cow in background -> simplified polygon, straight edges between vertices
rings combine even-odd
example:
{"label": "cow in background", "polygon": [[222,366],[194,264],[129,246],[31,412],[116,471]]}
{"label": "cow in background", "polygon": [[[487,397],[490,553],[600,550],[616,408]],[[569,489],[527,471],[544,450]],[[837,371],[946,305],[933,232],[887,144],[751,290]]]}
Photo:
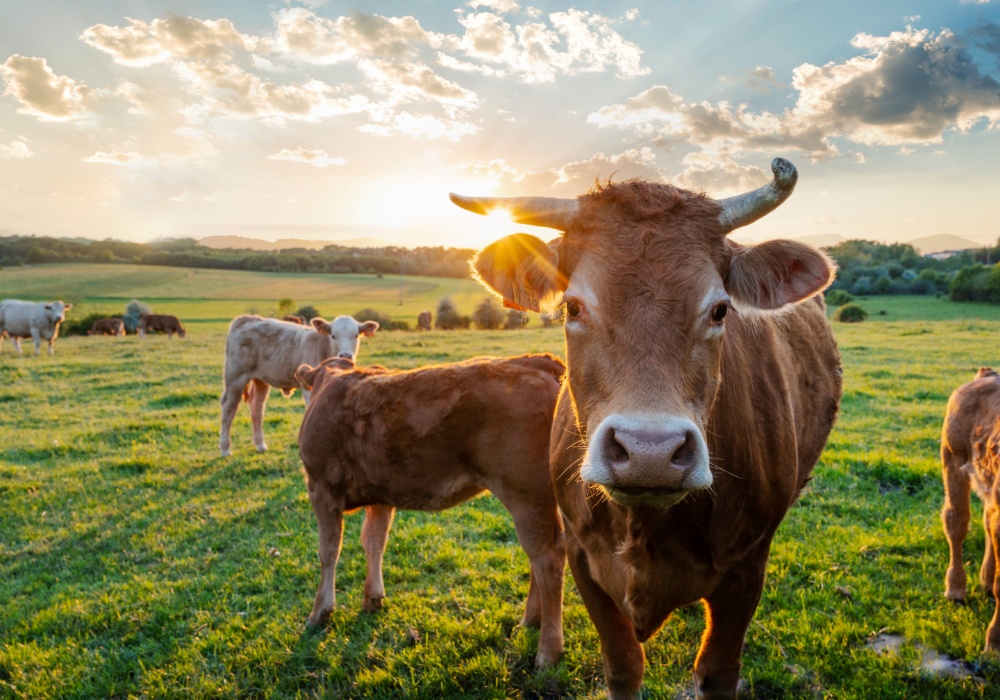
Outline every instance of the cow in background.
{"label": "cow in background", "polygon": [[985,550],[979,576],[981,586],[996,599],[994,613],[986,634],[985,651],[1000,651],[1000,578],[997,574],[996,557],[1000,547],[1000,432],[1000,374],[990,368],[982,367],[971,381],[958,387],[949,398],[942,431],[941,452],[945,496],[942,511],[942,523],[949,544],[950,560],[945,580],[945,597],[952,600],[964,601],[966,594],[966,576],[962,554],[962,548],[970,520],[970,485],[978,493],[984,505]]}
{"label": "cow in background", "polygon": [[306,319],[302,316],[296,315],[284,315],[282,319],[284,321],[294,323],[301,325],[307,325]]}
{"label": "cow in background", "polygon": [[480,281],[503,298],[505,306],[538,311],[561,305],[565,313],[567,373],[552,430],[551,463],[553,482],[564,521],[569,562],[577,587],[600,637],[609,697],[639,699],[645,661],[642,645],[678,607],[705,600],[708,624],[693,668],[698,698],[736,698],[744,639],[762,593],[770,544],[778,525],[808,480],[834,422],[841,393],[841,364],[820,293],[834,278],[834,264],[820,250],[792,241],[775,240],[747,247],[728,239],[726,234],[769,213],[791,194],[798,171],[780,157],[772,162],[773,181],[755,191],[717,201],[700,193],[638,180],[601,184],[579,199],[451,197],[456,204],[482,215],[500,206],[517,222],[551,227],[564,233],[548,244],[529,234],[514,234],[481,250],[472,264]]}
{"label": "cow in background", "polygon": [[175,315],[144,313],[139,315],[139,321],[137,331],[139,336],[144,337],[150,333],[161,332],[167,333],[169,339],[171,339],[175,333],[181,338],[186,337],[186,330]]}
{"label": "cow in background", "polygon": [[[231,454],[230,429],[241,400],[246,400],[250,410],[254,443],[258,452],[267,451],[262,422],[267,399],[271,386],[279,389],[288,397],[300,386],[295,376],[296,369],[302,364],[318,365],[328,357],[337,357],[354,362],[359,351],[361,336],[372,337],[380,325],[373,320],[360,323],[350,316],[340,316],[329,323],[317,316],[308,326],[254,315],[240,315],[231,322],[226,341],[223,392],[221,398],[220,452],[223,457]],[[302,396],[308,405],[310,392],[305,390]]]}
{"label": "cow in background", "polygon": [[335,572],[340,552],[343,514],[363,507],[367,509],[361,535],[368,563],[363,602],[364,610],[381,609],[384,596],[382,559],[395,508],[436,512],[457,505],[489,489],[511,513],[519,540],[530,561],[530,581],[522,625],[541,624],[536,666],[555,664],[562,650],[562,587],[565,564],[562,531],[548,470],[549,432],[564,366],[551,354],[507,358],[482,358],[406,371],[391,371],[381,367],[355,368],[343,359],[329,359],[317,368],[305,364],[295,373],[303,387],[315,391],[300,428],[299,445],[308,480],[309,495],[318,523],[322,574],[309,621],[323,625],[335,604]]}
{"label": "cow in background", "polygon": [[418,318],[418,323],[417,328],[421,331],[428,331],[432,330],[432,313],[426,310],[419,313]]}
{"label": "cow in background", "polygon": [[65,316],[65,311],[71,309],[73,305],[59,300],[48,302],[32,302],[10,299],[0,300],[0,345],[5,337],[11,336],[16,350],[20,354],[22,350],[20,340],[31,336],[35,347],[35,355],[39,355],[41,340],[48,340],[48,353],[54,355],[54,342],[58,336],[59,327]]}
{"label": "cow in background", "polygon": [[125,336],[126,332],[123,319],[119,318],[104,318],[94,322],[90,330],[86,331],[88,336],[104,335],[119,336]]}

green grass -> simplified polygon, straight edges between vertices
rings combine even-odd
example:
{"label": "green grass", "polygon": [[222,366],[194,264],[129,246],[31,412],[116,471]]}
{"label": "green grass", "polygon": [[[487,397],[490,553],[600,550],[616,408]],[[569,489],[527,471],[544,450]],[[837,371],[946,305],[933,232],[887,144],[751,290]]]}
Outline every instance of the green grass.
{"label": "green grass", "polygon": [[[440,514],[400,513],[391,532],[385,565],[387,604],[379,614],[360,610],[365,564],[359,541],[361,514],[348,516],[338,576],[338,605],[325,632],[313,633],[305,626],[319,574],[315,525],[294,445],[303,404],[273,394],[264,420],[271,452],[254,454],[247,411],[242,408],[233,429],[234,458],[217,458],[218,409],[225,324],[208,320],[185,339],[59,338],[56,357],[15,357],[8,341],[0,358],[0,698],[172,697],[363,698],[595,698],[604,696],[599,643],[570,577],[566,578],[565,657],[554,670],[533,671],[537,632],[516,628],[528,584],[527,563],[504,508],[489,495]],[[974,587],[965,606],[942,598],[947,549],[939,520],[941,494],[938,437],[947,395],[983,364],[1000,365],[998,308],[887,298],[885,318],[872,297],[868,323],[835,326],[844,361],[845,385],[841,415],[810,486],[777,532],[763,598],[747,637],[743,674],[747,696],[759,698],[997,698],[1000,663],[980,653],[994,601]],[[363,343],[362,361],[404,368],[486,354],[562,349],[561,330],[539,328],[536,321],[519,332],[381,333]],[[698,606],[677,612],[647,646],[646,697],[683,697],[690,692],[691,667],[704,623]],[[68,289],[47,294],[40,279],[17,290],[6,270],[0,273],[0,295],[99,299],[105,287],[68,265],[55,278]],[[976,672],[968,679],[933,677],[919,672],[917,643],[959,657]],[[176,297],[177,308],[205,311],[205,320],[243,311],[244,299],[226,299],[220,280],[188,291],[218,295],[204,302]],[[865,643],[881,629],[900,634],[911,643],[901,654],[878,657]],[[975,582],[984,539],[975,519],[965,549],[970,579]],[[153,275],[107,293],[163,300]],[[335,295],[297,295],[294,275],[282,278],[282,295],[334,309]],[[370,304],[340,300],[348,313]],[[107,277],[108,267],[82,266]]]}

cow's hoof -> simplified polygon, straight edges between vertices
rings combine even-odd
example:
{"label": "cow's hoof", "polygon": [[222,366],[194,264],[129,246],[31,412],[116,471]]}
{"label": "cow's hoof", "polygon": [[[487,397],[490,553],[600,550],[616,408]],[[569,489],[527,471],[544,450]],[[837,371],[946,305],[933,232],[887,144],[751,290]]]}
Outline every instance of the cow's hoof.
{"label": "cow's hoof", "polygon": [[956,589],[947,589],[944,595],[946,599],[956,602],[963,603],[965,602],[966,592],[963,588],[962,590]]}
{"label": "cow's hoof", "polygon": [[256,449],[258,453],[262,453],[268,451],[268,447],[265,443],[260,445],[256,445]]}
{"label": "cow's hoof", "polygon": [[307,621],[308,625],[315,627],[326,627],[331,611],[332,610],[325,610],[315,611],[310,614]]}
{"label": "cow's hoof", "polygon": [[384,596],[367,597],[363,603],[363,610],[370,612],[380,611],[383,607]]}
{"label": "cow's hoof", "polygon": [[554,666],[558,661],[559,657],[559,653],[553,654],[539,650],[535,658],[535,667],[538,669],[545,669]]}
{"label": "cow's hoof", "polygon": [[220,448],[220,453],[222,458],[230,457],[232,453],[230,448]]}

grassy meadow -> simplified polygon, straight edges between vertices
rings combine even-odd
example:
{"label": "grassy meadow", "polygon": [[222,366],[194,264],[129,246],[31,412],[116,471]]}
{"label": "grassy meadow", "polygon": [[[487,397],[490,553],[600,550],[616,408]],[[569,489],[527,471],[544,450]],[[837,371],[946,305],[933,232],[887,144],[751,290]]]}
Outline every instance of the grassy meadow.
{"label": "grassy meadow", "polygon": [[[407,321],[448,293],[467,314],[482,295],[469,281],[406,278],[403,307],[398,307],[398,279],[80,265],[0,271],[0,297],[64,298],[80,305],[72,313],[120,309],[133,296],[186,321],[188,338],[59,338],[54,357],[15,356],[9,340],[0,351],[0,695],[4,698],[599,698],[605,693],[598,640],[568,573],[565,618],[566,653],[555,669],[533,670],[537,632],[517,627],[528,585],[528,567],[507,513],[487,495],[441,514],[400,512],[391,531],[385,562],[386,608],[371,615],[360,610],[365,565],[359,537],[362,514],[348,515],[337,581],[338,605],[326,630],[315,632],[305,625],[319,575],[316,529],[297,458],[296,436],[304,405],[273,392],[264,424],[271,452],[253,452],[248,413],[242,407],[233,428],[233,458],[218,457],[218,426],[225,327],[231,317],[252,308],[268,314],[284,296],[333,316],[370,306]],[[744,658],[744,695],[753,698],[1000,698],[1000,661],[980,654],[994,602],[975,586],[984,542],[977,501],[965,556],[972,586],[965,606],[942,597],[948,550],[939,519],[942,491],[937,450],[945,402],[950,392],[985,364],[1000,365],[1000,308],[932,299],[874,297],[859,302],[872,314],[866,323],[836,326],[846,380],[840,417],[812,482],[779,530],[772,550],[764,596],[748,634]],[[362,343],[361,362],[405,368],[477,355],[562,350],[561,328],[542,329],[535,318],[520,332],[381,332]],[[691,668],[704,624],[700,605],[677,612],[647,646],[646,698],[690,697]],[[965,676],[932,675],[919,667],[931,650],[958,659]],[[880,633],[905,639],[898,651],[879,655],[869,644]]]}

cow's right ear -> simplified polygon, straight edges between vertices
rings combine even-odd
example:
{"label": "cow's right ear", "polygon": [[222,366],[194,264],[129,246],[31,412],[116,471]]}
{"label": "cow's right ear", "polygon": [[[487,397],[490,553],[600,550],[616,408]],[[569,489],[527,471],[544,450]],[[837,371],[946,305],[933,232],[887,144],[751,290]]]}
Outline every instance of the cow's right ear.
{"label": "cow's right ear", "polygon": [[303,390],[310,391],[312,390],[315,377],[319,368],[315,368],[307,364],[302,364],[295,370],[295,377]]}
{"label": "cow's right ear", "polygon": [[512,234],[486,247],[477,254],[471,263],[475,279],[501,296],[505,307],[536,312],[554,307],[561,292],[565,291],[568,281],[559,268],[559,238],[548,245],[530,234]]}
{"label": "cow's right ear", "polygon": [[310,322],[313,328],[318,332],[322,334],[331,335],[332,331],[330,324],[320,317],[315,317]]}

